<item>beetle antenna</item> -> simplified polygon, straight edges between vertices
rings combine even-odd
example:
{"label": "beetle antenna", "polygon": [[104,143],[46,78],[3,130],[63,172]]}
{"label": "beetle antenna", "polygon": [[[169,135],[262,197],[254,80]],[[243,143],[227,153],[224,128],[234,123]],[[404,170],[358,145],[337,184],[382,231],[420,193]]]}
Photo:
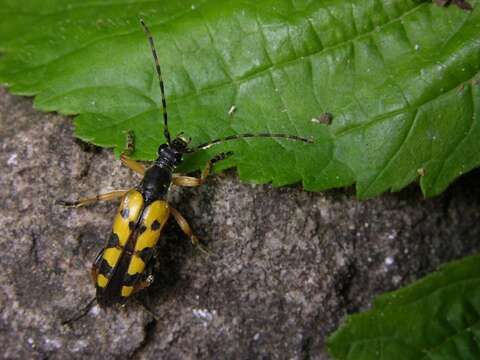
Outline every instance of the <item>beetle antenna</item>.
{"label": "beetle antenna", "polygon": [[168,123],[167,106],[165,96],[164,85],[157,53],[154,42],[153,37],[149,29],[143,20],[144,19],[140,19],[140,21],[148,38],[155,64],[161,95],[162,106],[164,123],[164,129],[163,133],[166,140],[169,145],[171,144],[171,139],[168,127]]}
{"label": "beetle antenna", "polygon": [[79,320],[87,315],[97,299],[94,297],[80,310],[81,311],[72,317],[65,320],[61,321],[61,325],[68,325],[73,322]]}
{"label": "beetle antenna", "polygon": [[223,138],[219,138],[208,142],[200,144],[192,148],[188,149],[187,153],[192,153],[200,150],[207,149],[212,146],[218,144],[229,141],[232,141],[247,138],[279,138],[296,141],[301,141],[307,143],[313,143],[313,139],[308,139],[304,137],[293,135],[282,134],[262,133],[250,134],[252,133],[246,133],[242,134],[228,136]]}

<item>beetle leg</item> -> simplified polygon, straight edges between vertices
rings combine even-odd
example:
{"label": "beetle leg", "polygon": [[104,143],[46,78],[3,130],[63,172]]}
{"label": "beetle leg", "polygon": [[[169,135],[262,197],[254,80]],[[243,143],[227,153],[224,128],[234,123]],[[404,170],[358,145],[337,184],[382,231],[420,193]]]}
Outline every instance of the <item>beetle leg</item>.
{"label": "beetle leg", "polygon": [[223,160],[232,154],[232,152],[228,152],[224,153],[220,153],[210,160],[207,163],[201,174],[201,178],[179,175],[174,174],[172,180],[173,184],[180,186],[187,187],[194,187],[202,185],[206,180],[207,176],[208,177],[213,166],[217,162]]}
{"label": "beetle leg", "polygon": [[91,276],[94,283],[95,285],[97,281],[98,272],[98,269],[102,260],[103,250],[104,252],[103,248],[98,254],[95,259],[94,263],[92,265],[91,272]]}
{"label": "beetle leg", "polygon": [[57,204],[69,207],[73,207],[77,208],[83,206],[89,205],[99,201],[113,200],[124,195],[129,190],[119,190],[103,194],[97,194],[96,196],[87,198],[88,197],[83,197],[77,200],[78,201],[73,201],[57,200],[56,203]]}
{"label": "beetle leg", "polygon": [[170,209],[171,213],[180,227],[181,229],[184,233],[186,235],[190,238],[192,245],[196,246],[197,247],[203,252],[209,255],[213,254],[203,246],[200,242],[198,238],[194,235],[190,226],[186,220],[181,214],[179,211],[172,207],[170,207]]}
{"label": "beetle leg", "polygon": [[133,293],[135,293],[150,286],[154,281],[154,274],[153,276],[154,268],[154,264],[155,260],[153,257],[148,263],[146,267],[145,274],[145,275],[142,280],[140,280],[137,284],[136,283],[134,288]]}
{"label": "beetle leg", "polygon": [[132,130],[128,130],[123,132],[126,133],[126,145],[120,157],[123,164],[135,172],[143,176],[145,172],[145,168],[143,164],[128,158],[130,156],[134,153],[135,149],[134,140],[135,140],[134,136],[134,132]]}
{"label": "beetle leg", "polygon": [[135,140],[134,133],[131,129],[122,132],[126,134],[126,145],[124,150],[123,150],[122,154],[124,154],[127,156],[129,156],[133,154],[135,150],[135,146],[134,141]]}
{"label": "beetle leg", "polygon": [[149,275],[149,276],[144,279],[145,280],[140,280],[135,286],[133,292],[133,293],[137,293],[139,291],[144,289],[148,287],[152,284],[154,280],[153,275]]}
{"label": "beetle leg", "polygon": [[93,297],[77,314],[70,318],[61,321],[62,326],[63,325],[67,325],[71,324],[71,323],[81,319],[87,315],[93,306],[96,300],[96,297]]}
{"label": "beetle leg", "polygon": [[170,209],[171,213],[180,227],[183,232],[190,238],[193,245],[197,245],[200,243],[199,242],[198,238],[194,235],[190,226],[186,220],[180,213],[179,211],[172,207],[170,207]]}
{"label": "beetle leg", "polygon": [[121,162],[130,169],[139,174],[143,176],[145,173],[145,166],[142,164],[134,160],[128,158],[126,155],[122,154],[120,157]]}

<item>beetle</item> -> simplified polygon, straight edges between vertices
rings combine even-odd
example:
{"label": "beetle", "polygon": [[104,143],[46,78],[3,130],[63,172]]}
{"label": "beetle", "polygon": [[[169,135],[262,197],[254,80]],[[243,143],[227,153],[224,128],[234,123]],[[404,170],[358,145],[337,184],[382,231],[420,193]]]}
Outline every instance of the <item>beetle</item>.
{"label": "beetle", "polygon": [[59,201],[63,206],[78,207],[92,204],[99,201],[121,198],[120,205],[114,219],[111,235],[97,256],[92,266],[91,275],[96,288],[96,300],[101,307],[124,303],[129,297],[150,285],[153,281],[153,269],[156,249],[162,230],[170,217],[174,218],[182,230],[190,239],[193,245],[199,245],[199,240],[193,233],[191,227],[181,213],[169,204],[166,200],[171,183],[179,186],[194,187],[203,184],[215,163],[224,159],[232,153],[222,153],[208,161],[199,178],[174,174],[174,170],[181,164],[184,155],[193,153],[223,142],[245,138],[280,138],[311,143],[313,140],[293,135],[263,133],[234,135],[210,141],[193,147],[189,147],[189,141],[181,134],[172,139],[168,126],[168,119],[163,78],[152,34],[144,21],[140,20],[148,39],[154,61],[160,89],[163,117],[163,135],[166,141],[158,147],[158,157],[147,169],[143,164],[127,157],[134,152],[133,142],[134,134],[128,131],[126,151],[119,157],[123,164],[144,177],[138,186],[126,191],[115,191],[86,198],[81,198],[76,201]]}

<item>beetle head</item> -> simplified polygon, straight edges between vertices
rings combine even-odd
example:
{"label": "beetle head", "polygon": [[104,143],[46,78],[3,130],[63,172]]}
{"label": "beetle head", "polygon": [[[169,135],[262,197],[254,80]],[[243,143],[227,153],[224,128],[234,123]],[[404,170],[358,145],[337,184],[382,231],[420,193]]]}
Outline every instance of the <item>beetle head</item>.
{"label": "beetle head", "polygon": [[174,164],[177,165],[181,162],[183,155],[188,152],[188,145],[191,140],[186,138],[180,134],[174,138],[170,144],[163,144],[159,146],[158,153],[159,157],[174,159]]}

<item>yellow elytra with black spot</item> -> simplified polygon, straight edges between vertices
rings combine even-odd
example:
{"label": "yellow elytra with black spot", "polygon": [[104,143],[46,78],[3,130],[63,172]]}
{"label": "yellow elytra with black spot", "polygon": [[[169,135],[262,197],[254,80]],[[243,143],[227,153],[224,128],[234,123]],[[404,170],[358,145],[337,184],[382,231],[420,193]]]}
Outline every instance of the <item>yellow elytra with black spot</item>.
{"label": "yellow elytra with black spot", "polygon": [[157,199],[146,199],[140,190],[134,189],[127,192],[123,197],[114,221],[111,237],[95,262],[93,269],[94,280],[96,285],[98,302],[102,305],[109,305],[114,303],[121,302],[145,286],[145,282],[150,274],[147,267],[152,265],[154,251],[160,237],[162,229],[169,217],[170,211],[168,204],[165,200]]}

